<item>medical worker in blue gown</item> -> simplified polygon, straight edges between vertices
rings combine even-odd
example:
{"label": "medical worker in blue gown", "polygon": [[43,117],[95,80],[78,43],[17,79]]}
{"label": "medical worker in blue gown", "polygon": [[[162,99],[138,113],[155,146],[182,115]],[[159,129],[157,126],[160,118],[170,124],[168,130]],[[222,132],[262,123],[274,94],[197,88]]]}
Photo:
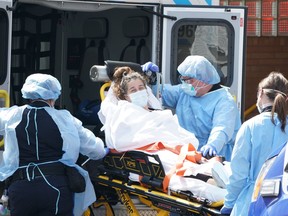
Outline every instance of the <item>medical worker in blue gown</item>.
{"label": "medical worker in blue gown", "polygon": [[[288,136],[288,129],[287,125],[288,121],[287,114],[288,111],[287,106],[288,82],[282,74],[277,72],[272,72],[259,83],[257,97],[257,106],[260,114],[244,122],[237,135],[235,144],[232,155],[231,164],[232,175],[230,176],[228,185],[227,186],[227,194],[225,198],[224,206],[221,210],[221,214],[230,214],[234,216],[247,216],[256,179],[263,164],[270,154],[274,151],[282,147],[287,142]],[[254,215],[252,212],[250,215]]]}
{"label": "medical worker in blue gown", "polygon": [[[180,78],[182,83],[178,85],[165,84],[161,93],[163,105],[175,109],[181,126],[190,132],[194,133],[199,142],[198,150],[200,150],[204,157],[211,157],[215,155],[223,155],[227,161],[230,161],[231,156],[236,134],[241,124],[240,116],[235,102],[232,96],[225,87],[220,86],[220,78],[215,68],[207,59],[202,56],[191,55],[187,57],[178,67],[177,71],[181,74]],[[142,66],[143,71],[158,71],[158,68],[154,63],[148,62]]]}
{"label": "medical worker in blue gown", "polygon": [[[58,80],[54,76],[43,74],[33,74],[28,76],[21,90],[23,98],[28,99],[28,104],[21,106],[13,106],[10,108],[0,108],[0,133],[4,138],[4,146],[3,159],[0,165],[0,181],[9,180],[9,185],[8,192],[11,215],[16,216],[48,215],[69,216],[81,216],[83,212],[90,204],[96,200],[94,189],[87,172],[83,169],[75,164],[80,152],[94,160],[104,158],[106,151],[102,140],[94,136],[92,132],[84,128],[79,120],[75,118],[66,110],[58,110],[54,108],[55,102],[61,93],[61,86]],[[81,174],[85,178],[86,184],[85,191],[81,193],[74,193],[69,186],[66,174],[67,166],[76,167]]]}

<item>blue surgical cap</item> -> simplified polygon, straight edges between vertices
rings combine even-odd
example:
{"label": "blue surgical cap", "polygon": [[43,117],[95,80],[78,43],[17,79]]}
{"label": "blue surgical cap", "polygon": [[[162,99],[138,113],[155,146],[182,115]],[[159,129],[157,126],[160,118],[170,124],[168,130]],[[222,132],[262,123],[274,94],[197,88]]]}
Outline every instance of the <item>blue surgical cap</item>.
{"label": "blue surgical cap", "polygon": [[27,77],[23,86],[21,90],[22,94],[22,97],[26,99],[31,99],[33,100],[38,99],[42,99],[46,100],[51,99],[57,100],[59,96],[61,93],[61,86],[58,80],[54,77],[50,75],[46,74],[41,74],[37,73],[31,75]]}
{"label": "blue surgical cap", "polygon": [[196,55],[193,55],[186,57],[186,59],[179,65],[177,69],[179,73],[183,76],[194,78],[208,84],[215,84],[220,82],[220,77],[214,66],[208,61],[205,57]]}

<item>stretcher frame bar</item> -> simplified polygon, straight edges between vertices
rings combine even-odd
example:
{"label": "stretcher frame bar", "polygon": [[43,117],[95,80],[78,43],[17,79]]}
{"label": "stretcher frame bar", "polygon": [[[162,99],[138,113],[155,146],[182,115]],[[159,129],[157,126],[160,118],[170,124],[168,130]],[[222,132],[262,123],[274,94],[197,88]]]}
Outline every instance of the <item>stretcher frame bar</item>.
{"label": "stretcher frame bar", "polygon": [[[136,195],[150,201],[152,205],[156,208],[171,212],[180,213],[187,215],[196,215],[194,214],[203,215],[209,215],[214,216],[221,215],[219,210],[212,207],[208,207],[198,203],[187,200],[171,195],[166,194],[166,193],[146,188],[140,185],[134,184],[129,184],[117,179],[112,179],[107,176],[99,175],[95,180],[98,184],[114,188],[116,191],[119,190],[123,191],[124,193]],[[132,215],[135,216],[137,215]]]}

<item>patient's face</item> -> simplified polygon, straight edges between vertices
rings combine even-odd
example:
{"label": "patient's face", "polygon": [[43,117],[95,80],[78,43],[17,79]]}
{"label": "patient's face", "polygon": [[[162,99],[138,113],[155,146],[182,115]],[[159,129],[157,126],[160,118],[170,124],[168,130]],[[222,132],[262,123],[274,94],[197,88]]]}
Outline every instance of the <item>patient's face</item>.
{"label": "patient's face", "polygon": [[130,81],[127,85],[127,92],[125,97],[127,101],[131,102],[130,97],[129,99],[129,94],[146,89],[146,87],[142,80],[138,79],[134,79]]}

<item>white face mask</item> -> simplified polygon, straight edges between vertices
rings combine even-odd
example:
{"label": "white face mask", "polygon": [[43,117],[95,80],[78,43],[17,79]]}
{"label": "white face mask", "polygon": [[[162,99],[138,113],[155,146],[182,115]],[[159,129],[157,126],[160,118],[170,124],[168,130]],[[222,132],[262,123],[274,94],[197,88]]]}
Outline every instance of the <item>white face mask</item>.
{"label": "white face mask", "polygon": [[141,107],[143,107],[147,106],[148,100],[148,94],[146,90],[146,89],[132,93],[128,95],[132,103]]}
{"label": "white face mask", "polygon": [[192,84],[186,83],[187,82],[182,82],[181,87],[182,90],[187,94],[191,96],[196,96],[197,92],[197,91]]}
{"label": "white face mask", "polygon": [[257,95],[256,107],[257,107],[259,113],[261,113],[262,112],[262,108],[260,104],[260,90],[258,90]]}
{"label": "white face mask", "polygon": [[[265,109],[266,108],[270,106],[271,106],[273,105],[269,103],[261,104],[260,106],[260,102],[257,102],[256,105],[259,112],[260,113],[262,113]],[[269,110],[268,108],[267,111]]]}
{"label": "white face mask", "polygon": [[256,106],[257,108],[259,113],[263,112],[262,111],[262,109],[259,102],[257,100]]}
{"label": "white face mask", "polygon": [[195,85],[195,87],[191,84],[184,81],[182,81],[181,89],[187,94],[191,96],[196,96],[198,92],[198,90],[199,90],[206,87],[207,86],[206,84],[202,86],[198,86],[199,84],[199,80]]}

